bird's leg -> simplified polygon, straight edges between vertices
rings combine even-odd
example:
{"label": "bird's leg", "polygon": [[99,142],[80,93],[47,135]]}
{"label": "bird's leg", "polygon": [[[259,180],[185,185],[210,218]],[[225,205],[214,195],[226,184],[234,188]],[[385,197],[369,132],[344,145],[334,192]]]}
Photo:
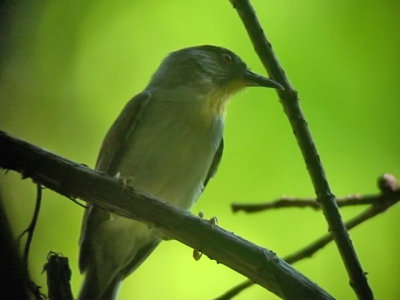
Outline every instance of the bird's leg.
{"label": "bird's leg", "polygon": [[[196,261],[200,259],[202,255],[202,252],[196,249],[193,249],[193,257]],[[208,221],[211,225],[213,227],[218,224],[218,218],[214,216],[215,217],[210,218]],[[203,219],[204,218],[204,214],[201,210],[198,214],[199,217]]]}
{"label": "bird's leg", "polygon": [[[202,252],[198,251],[200,250],[194,249],[193,250],[193,257],[196,261],[200,260],[201,256],[202,256]],[[203,219],[204,215],[204,212],[203,211],[199,211],[198,216]]]}
{"label": "bird's leg", "polygon": [[214,226],[218,224],[218,218],[215,216],[213,217],[208,220],[211,225]]}
{"label": "bird's leg", "polygon": [[[218,224],[218,218],[215,216],[213,217],[208,220],[211,225],[214,226]],[[203,219],[204,219],[204,212],[200,211],[199,210],[198,216]]]}
{"label": "bird's leg", "polygon": [[121,184],[124,191],[128,186],[131,186],[134,181],[134,176],[124,176],[119,172],[117,172],[115,176],[115,177]]}

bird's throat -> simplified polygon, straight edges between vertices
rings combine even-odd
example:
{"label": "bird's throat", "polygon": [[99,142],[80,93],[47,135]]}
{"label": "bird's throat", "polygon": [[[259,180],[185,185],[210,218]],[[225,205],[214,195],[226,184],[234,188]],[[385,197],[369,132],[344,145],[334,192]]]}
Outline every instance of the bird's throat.
{"label": "bird's throat", "polygon": [[226,113],[226,107],[229,100],[233,95],[245,87],[243,81],[238,80],[234,80],[222,86],[216,86],[206,95],[204,100],[203,111],[206,115],[216,117],[224,117]]}

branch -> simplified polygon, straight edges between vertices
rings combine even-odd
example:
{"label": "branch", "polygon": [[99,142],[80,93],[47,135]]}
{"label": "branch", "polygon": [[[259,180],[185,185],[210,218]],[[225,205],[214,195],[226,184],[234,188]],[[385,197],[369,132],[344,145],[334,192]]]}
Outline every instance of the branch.
{"label": "branch", "polygon": [[332,297],[269,250],[258,246],[228,232],[223,229],[174,206],[156,199],[144,193],[129,187],[123,188],[117,179],[106,176],[85,166],[68,160],[28,143],[10,136],[0,130],[0,167],[17,171],[39,183],[67,197],[77,197],[90,202],[104,209],[125,217],[141,221],[159,229],[164,235],[171,237],[201,252],[247,277],[252,281],[264,287],[280,297],[287,299],[332,299]]}
{"label": "branch", "polygon": [[284,86],[285,90],[279,90],[278,93],[285,112],[289,120],[306,164],[319,202],[340,253],[350,279],[350,284],[355,291],[359,299],[373,299],[373,295],[346,229],[343,222],[333,194],[330,188],[315,145],[300,107],[297,92],[293,89],[288,80],[273,51],[270,43],[266,37],[256,15],[254,10],[248,0],[229,0],[237,11],[246,29],[255,49],[265,68],[272,77]]}
{"label": "branch", "polygon": [[41,204],[42,196],[42,188],[39,183],[38,185],[37,183],[37,187],[36,202],[34,212],[30,223],[27,229],[26,229],[20,234],[18,238],[21,239],[24,234],[27,234],[27,239],[25,244],[23,256],[23,261],[24,267],[27,271],[28,269],[28,258],[31,244],[37,221],[39,214]]}
{"label": "branch", "polygon": [[254,283],[249,280],[247,280],[237,285],[223,294],[213,299],[216,300],[229,300],[231,299],[240,293],[244,290],[248,288],[254,284]]}
{"label": "branch", "polygon": [[[393,175],[385,174],[378,179],[378,184],[382,192],[381,195],[369,196],[365,199],[373,199],[375,200],[370,207],[360,214],[345,223],[346,228],[349,230],[362,223],[382,213],[395,204],[400,201],[400,189],[396,179]],[[294,263],[306,257],[311,257],[313,254],[333,240],[332,234],[328,233],[302,249],[301,249],[283,259],[289,263]]]}
{"label": "branch", "polygon": [[[361,197],[361,203],[368,202],[372,205],[363,212],[345,223],[346,228],[349,230],[374,217],[382,213],[400,201],[400,189],[397,181],[395,177],[389,174],[385,174],[378,179],[378,184],[382,192],[381,194]],[[331,242],[333,238],[332,234],[328,233],[319,238],[313,242],[292,254],[288,255],[283,259],[288,263],[293,264],[300,260],[311,256]],[[224,300],[231,299],[249,287],[253,285],[253,281],[247,280],[232,288],[214,300]],[[308,200],[314,203],[316,203],[315,200]]]}
{"label": "branch", "polygon": [[[395,193],[394,191],[398,190],[398,185],[397,180],[392,174],[385,174],[378,178],[378,185],[382,192],[381,194],[371,195],[362,195],[354,194],[341,198],[337,198],[337,203],[339,207],[352,206],[375,204],[379,205],[383,202],[387,201],[387,193]],[[234,203],[231,204],[231,208],[233,212],[243,211],[248,213],[259,212],[265,210],[294,207],[299,208],[309,207],[317,210],[322,208],[316,199],[308,198],[303,198],[287,197],[285,196],[271,202],[263,203],[244,204]]]}
{"label": "branch", "polygon": [[47,262],[44,266],[43,271],[46,271],[47,275],[48,295],[49,300],[73,300],[73,297],[70,285],[71,273],[68,262],[68,258],[53,252],[49,252],[47,259]]}

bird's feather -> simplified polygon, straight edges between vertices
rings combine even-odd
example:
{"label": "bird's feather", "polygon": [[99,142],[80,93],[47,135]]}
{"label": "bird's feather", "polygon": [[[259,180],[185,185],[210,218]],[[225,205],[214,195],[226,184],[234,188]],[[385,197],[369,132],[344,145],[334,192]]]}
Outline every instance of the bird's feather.
{"label": "bird's feather", "polygon": [[125,145],[134,131],[140,118],[144,111],[147,104],[151,97],[150,92],[142,92],[131,99],[127,104],[108,132],[103,142],[96,164],[96,169],[112,176],[114,176],[119,165],[120,160],[123,154],[124,149],[126,149]]}
{"label": "bird's feather", "polygon": [[[126,104],[125,108],[113,124],[107,134],[103,142],[96,165],[96,169],[114,177],[116,172],[125,147],[124,146],[126,142],[133,133],[136,126],[151,96],[149,92],[142,92],[134,97]],[[79,267],[81,272],[85,271],[92,257],[91,244],[90,239],[99,223],[103,222],[109,218],[109,213],[105,211],[89,205],[84,214],[80,243]]]}
{"label": "bird's feather", "polygon": [[221,140],[212,162],[206,178],[203,185],[204,189],[206,187],[210,179],[214,176],[217,171],[222,157],[224,145],[224,141],[222,137]]}

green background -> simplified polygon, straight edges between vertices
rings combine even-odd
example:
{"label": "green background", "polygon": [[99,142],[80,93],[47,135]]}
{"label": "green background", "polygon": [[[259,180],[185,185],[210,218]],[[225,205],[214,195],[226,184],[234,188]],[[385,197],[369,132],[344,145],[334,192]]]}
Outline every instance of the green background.
{"label": "green background", "polygon": [[[0,118],[1,129],[70,159],[93,167],[104,134],[127,100],[143,89],[163,57],[170,51],[193,45],[212,44],[227,47],[241,56],[254,71],[265,74],[236,13],[228,1],[203,0],[199,1],[81,1],[60,0],[56,1],[41,1],[14,7],[11,16],[8,39],[1,63]],[[339,196],[355,193],[366,194],[378,192],[375,179],[386,171],[400,177],[400,122],[399,85],[400,1],[276,1],[254,0],[253,5],[291,82],[299,92],[301,104],[318,148],[334,193]],[[307,244],[327,231],[327,226],[321,213],[310,210],[290,209],[250,215],[230,213],[230,202],[268,202],[282,195],[313,196],[313,190],[303,160],[276,94],[273,90],[252,88],[235,95],[228,108],[225,135],[225,152],[219,171],[193,210],[196,215],[201,209],[207,218],[218,216],[220,226],[273,251],[282,257]],[[169,241],[161,244],[148,260],[123,283],[120,299],[211,299],[244,279],[241,275],[204,257],[199,262],[193,261],[191,249],[175,241]],[[400,207],[396,207],[354,229],[350,234],[377,299],[400,299],[400,255]],[[68,256],[72,270],[72,287],[76,296],[82,278],[77,268],[78,240],[83,209],[49,190],[45,190],[43,203],[30,255],[30,271],[35,281],[45,287],[45,275],[41,273],[47,253],[51,250]],[[336,248],[331,244],[312,258],[297,263],[295,267],[339,299],[355,299]],[[20,233],[28,224],[34,207],[35,187],[30,180],[21,181],[18,174],[1,172],[1,191],[16,234]],[[268,291],[256,286],[242,293],[237,299],[276,299]],[[342,210],[345,220],[359,213],[364,208],[347,208]]]}

